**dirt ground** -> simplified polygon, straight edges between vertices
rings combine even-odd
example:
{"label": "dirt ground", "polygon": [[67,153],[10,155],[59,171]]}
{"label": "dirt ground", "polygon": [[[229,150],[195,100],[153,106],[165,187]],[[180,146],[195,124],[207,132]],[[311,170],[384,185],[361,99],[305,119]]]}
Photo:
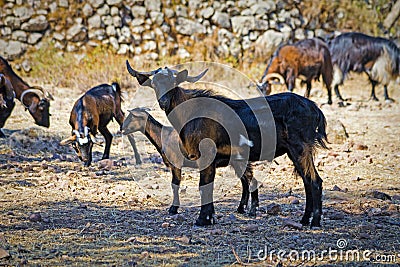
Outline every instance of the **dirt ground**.
{"label": "dirt ground", "polygon": [[[215,198],[217,224],[207,227],[197,227],[193,224],[199,213],[198,173],[193,169],[185,169],[182,190],[182,208],[177,216],[168,216],[167,210],[171,201],[170,174],[152,146],[142,134],[136,132],[135,136],[144,164],[136,165],[127,138],[116,134],[111,150],[111,160],[99,163],[103,148],[96,145],[93,166],[84,168],[70,147],[59,147],[58,142],[70,134],[69,113],[73,103],[82,92],[72,88],[53,88],[44,84],[57,98],[51,105],[51,128],[45,129],[34,125],[32,117],[18,103],[4,130],[8,138],[0,140],[0,265],[9,266],[87,266],[91,265],[124,266],[228,266],[237,264],[259,266],[325,266],[329,265],[368,266],[382,264],[395,265],[400,263],[400,84],[391,85],[389,93],[396,103],[385,103],[381,86],[377,91],[380,102],[368,101],[370,88],[365,76],[352,76],[341,90],[343,97],[352,97],[347,107],[339,107],[337,101],[331,106],[325,104],[321,107],[327,119],[331,150],[319,150],[316,159],[317,168],[324,181],[322,227],[318,229],[299,228],[298,223],[304,210],[305,198],[302,180],[293,174],[293,166],[286,156],[278,158],[272,163],[256,163],[255,176],[263,184],[260,189],[261,207],[255,219],[235,212],[240,199],[239,181],[230,168],[217,169]],[[166,122],[164,115],[158,108],[150,91],[140,88],[127,88],[123,110],[139,106],[152,107],[154,116]],[[320,105],[326,101],[326,91],[317,83],[310,97]],[[118,125],[114,121],[110,127],[113,133],[117,133]]]}

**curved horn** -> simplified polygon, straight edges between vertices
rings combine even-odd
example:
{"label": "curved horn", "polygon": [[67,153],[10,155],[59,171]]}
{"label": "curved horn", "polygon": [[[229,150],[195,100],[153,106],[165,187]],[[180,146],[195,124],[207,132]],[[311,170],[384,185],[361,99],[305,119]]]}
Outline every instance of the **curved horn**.
{"label": "curved horn", "polygon": [[130,65],[129,61],[127,60],[126,59],[126,64],[128,72],[129,72],[132,76],[137,77],[138,74],[141,74],[147,76],[151,76],[155,74],[161,70],[161,68],[159,68],[156,70],[155,70],[148,72],[140,72],[133,69]]}
{"label": "curved horn", "polygon": [[26,107],[24,108],[30,108],[26,105],[25,105],[23,101],[26,94],[31,93],[35,93],[36,95],[39,91],[42,95],[43,93],[43,91],[39,89],[34,88],[32,89],[28,89],[24,91],[23,92],[20,97],[20,99],[19,99],[21,103]]}
{"label": "curved horn", "polygon": [[76,141],[77,137],[77,135],[74,135],[70,136],[71,137],[65,139],[61,141],[60,142],[59,144],[63,146],[71,143],[75,141]]}
{"label": "curved horn", "polygon": [[147,112],[152,110],[151,108],[145,107],[138,107],[128,110],[128,112],[142,111]]}
{"label": "curved horn", "polygon": [[20,99],[19,99],[22,104],[27,108],[28,108],[23,102],[23,100],[26,94],[31,93],[36,93],[36,94],[40,92],[43,96],[45,98],[49,100],[54,100],[53,96],[48,92],[43,89],[42,87],[38,86],[33,86],[26,90],[21,94]]}
{"label": "curved horn", "polygon": [[207,73],[208,69],[205,69],[203,72],[196,76],[187,76],[187,77],[186,81],[193,83],[198,81],[199,80]]}
{"label": "curved horn", "polygon": [[262,78],[262,82],[271,80],[273,78],[277,78],[279,80],[279,84],[285,84],[285,80],[283,76],[278,73],[270,73],[266,75],[265,75],[263,79]]}
{"label": "curved horn", "polygon": [[41,91],[44,97],[49,100],[54,100],[54,97],[47,91],[42,88],[44,87],[38,86],[32,86],[28,89],[35,89]]}

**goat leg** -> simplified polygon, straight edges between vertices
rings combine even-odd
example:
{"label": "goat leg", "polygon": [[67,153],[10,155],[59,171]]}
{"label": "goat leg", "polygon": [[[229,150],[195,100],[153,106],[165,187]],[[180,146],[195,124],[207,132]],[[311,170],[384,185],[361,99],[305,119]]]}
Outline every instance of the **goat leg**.
{"label": "goat leg", "polygon": [[195,225],[200,226],[211,225],[215,223],[213,217],[215,213],[213,201],[213,190],[215,174],[215,166],[213,162],[212,164],[200,172],[200,180],[199,187],[201,199],[201,207],[200,214],[198,218],[195,223]]}
{"label": "goat leg", "polygon": [[377,84],[378,83],[370,78],[371,86],[372,84],[371,93],[370,100],[378,101],[380,100],[376,97],[375,92],[375,87]]}
{"label": "goat leg", "polygon": [[138,165],[142,164],[142,161],[139,153],[137,148],[135,140],[132,134],[129,134],[128,137],[128,139],[133,149],[135,157],[136,164]]}
{"label": "goat leg", "polygon": [[247,207],[249,198],[249,193],[250,195],[249,189],[249,185],[246,177],[242,176],[240,179],[242,184],[242,194],[239,206],[238,205],[237,211],[238,213],[243,214],[245,213],[245,208]]}
{"label": "goat leg", "polygon": [[313,218],[311,222],[311,228],[314,227],[321,227],[320,220],[321,222],[322,208],[322,179],[317,175],[315,180],[313,180],[311,185],[312,187],[313,208]]}
{"label": "goat leg", "polygon": [[251,201],[251,205],[249,213],[249,216],[254,217],[256,216],[256,213],[259,206],[258,186],[258,183],[256,179],[252,177],[251,177],[252,179],[250,183]]}
{"label": "goat leg", "polygon": [[177,167],[173,167],[171,168],[172,176],[172,181],[171,185],[173,193],[173,202],[168,211],[169,215],[174,215],[178,213],[178,209],[180,205],[179,193],[181,178],[181,169],[175,168]]}
{"label": "goat leg", "polygon": [[386,101],[389,102],[395,102],[395,100],[389,97],[388,92],[388,90],[387,85],[384,85],[384,96]]}
{"label": "goat leg", "polygon": [[99,127],[99,129],[100,133],[104,136],[106,144],[105,147],[104,153],[102,159],[108,159],[109,157],[111,144],[112,142],[112,135],[106,127]]}

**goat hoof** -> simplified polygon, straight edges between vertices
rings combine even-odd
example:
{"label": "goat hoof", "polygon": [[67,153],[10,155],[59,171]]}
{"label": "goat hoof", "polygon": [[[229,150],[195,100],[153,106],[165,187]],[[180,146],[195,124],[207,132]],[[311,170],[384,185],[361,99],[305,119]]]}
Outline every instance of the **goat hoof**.
{"label": "goat hoof", "polygon": [[306,218],[304,216],[300,222],[303,226],[307,226],[311,223],[310,222],[309,218]]}
{"label": "goat hoof", "polygon": [[237,208],[237,212],[240,214],[244,214],[245,212],[245,207],[244,206],[240,206]]}
{"label": "goat hoof", "polygon": [[313,219],[311,223],[310,229],[311,227],[311,229],[316,228],[320,228],[321,226],[320,221],[318,220]]}
{"label": "goat hoof", "polygon": [[91,164],[92,163],[88,161],[84,163],[85,168],[86,167],[89,167]]}
{"label": "goat hoof", "polygon": [[178,208],[180,207],[172,205],[169,209],[168,211],[169,215],[174,215],[178,214]]}
{"label": "goat hoof", "polygon": [[388,103],[394,103],[395,101],[395,100],[391,98],[387,98],[386,100],[385,98],[385,103],[386,103],[390,104]]}
{"label": "goat hoof", "polygon": [[248,215],[250,217],[256,217],[257,207],[252,207],[249,212]]}
{"label": "goat hoof", "polygon": [[200,217],[196,220],[195,225],[198,226],[202,226],[211,225],[215,224],[214,218],[212,217],[208,218],[210,219],[204,218],[200,218]]}

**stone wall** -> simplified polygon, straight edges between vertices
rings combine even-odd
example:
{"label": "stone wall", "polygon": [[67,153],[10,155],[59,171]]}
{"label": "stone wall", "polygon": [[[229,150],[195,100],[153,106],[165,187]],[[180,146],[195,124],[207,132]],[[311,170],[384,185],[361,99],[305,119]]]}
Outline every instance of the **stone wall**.
{"label": "stone wall", "polygon": [[5,0],[0,16],[0,54],[11,60],[22,56],[29,47],[37,47],[50,40],[56,48],[70,52],[80,51],[90,46],[97,46],[101,44],[109,46],[119,54],[139,55],[149,59],[175,55],[182,58],[189,58],[194,53],[191,49],[196,43],[207,38],[215,40],[214,46],[210,46],[219,57],[231,57],[239,58],[247,51],[251,50],[259,56],[269,56],[279,44],[290,39],[294,41],[308,37],[316,36],[326,38],[334,32],[331,25],[320,26],[305,19],[296,5],[296,1],[249,0],[229,1],[177,0],[90,0],[86,1],[60,0],[49,1],[31,0]]}

